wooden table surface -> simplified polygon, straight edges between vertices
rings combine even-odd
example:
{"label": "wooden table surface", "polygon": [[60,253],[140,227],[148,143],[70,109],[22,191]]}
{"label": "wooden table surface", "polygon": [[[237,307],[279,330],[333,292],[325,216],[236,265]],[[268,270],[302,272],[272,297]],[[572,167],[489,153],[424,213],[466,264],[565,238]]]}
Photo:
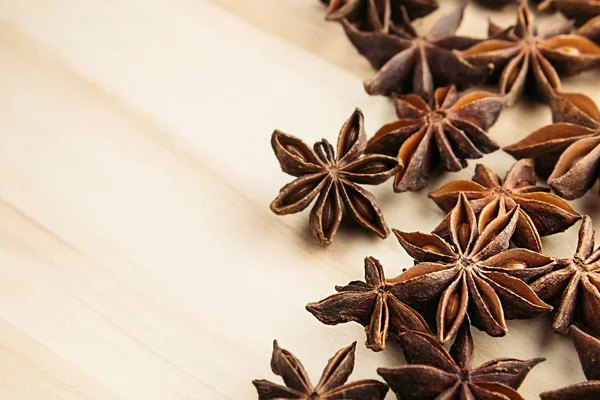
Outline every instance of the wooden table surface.
{"label": "wooden table surface", "polygon": [[[357,363],[352,379],[376,377],[376,367],[398,364],[401,352],[392,343],[385,352],[374,353],[364,348],[364,332],[357,323],[326,327],[304,310],[304,305],[333,293],[333,286],[362,278],[364,256],[379,257],[391,277],[410,265],[410,260],[392,236],[385,241],[360,232],[342,229],[329,249],[316,246],[307,229],[308,212],[277,218],[267,206],[290,177],[281,172],[268,142],[274,127],[313,142],[324,136],[334,141],[342,123],[357,105],[364,109],[368,134],[395,117],[389,100],[366,95],[360,82],[374,72],[349,44],[338,24],[323,22],[324,8],[317,0],[0,0],[0,400],[98,399],[103,400],[256,399],[252,378],[278,380],[269,367],[273,339],[296,354],[316,380],[329,357],[338,349],[358,340]],[[527,399],[537,399],[537,393],[585,379],[570,341],[549,332],[549,317],[509,322],[510,335],[494,340],[475,330],[476,363],[502,356],[549,359],[532,371],[520,390]],[[425,195],[448,180],[472,176],[475,161],[465,171],[434,178],[422,193],[393,194],[389,184],[374,188],[390,226],[405,230],[431,230],[444,216]],[[505,111],[489,134],[503,146],[550,122],[550,110],[539,104],[524,101]],[[546,252],[555,256],[572,255],[577,227],[543,241]],[[599,102],[598,71],[565,81],[566,91],[582,90]],[[460,33],[484,36],[487,23],[483,9],[469,9]],[[598,195],[594,190],[572,204],[600,221]],[[483,160],[503,176],[513,159],[499,151]],[[502,25],[513,22],[515,7],[491,13]],[[420,30],[432,22],[433,17],[417,24]],[[443,1],[445,11],[457,2]],[[561,17],[543,17],[542,24]]]}

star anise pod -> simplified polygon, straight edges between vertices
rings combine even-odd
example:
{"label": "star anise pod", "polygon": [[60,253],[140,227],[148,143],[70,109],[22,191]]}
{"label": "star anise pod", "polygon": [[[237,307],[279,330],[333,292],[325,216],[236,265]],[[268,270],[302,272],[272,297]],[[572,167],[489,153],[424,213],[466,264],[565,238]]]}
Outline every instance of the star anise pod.
{"label": "star anise pod", "polygon": [[600,111],[593,100],[582,94],[570,93],[563,93],[552,99],[553,119],[554,123],[537,130],[515,144],[505,147],[504,150],[518,159],[531,157],[536,158],[536,164],[540,164],[544,167],[540,172],[544,175],[551,171],[547,182],[559,195],[567,199],[575,199],[584,195],[594,184],[600,176],[598,165],[600,161]]}
{"label": "star anise pod", "polygon": [[586,377],[589,381],[573,385],[560,389],[543,393],[540,396],[542,400],[596,400],[600,398],[600,340],[580,330],[579,328],[572,326],[570,330],[571,335]]}
{"label": "star anise pod", "polygon": [[436,0],[328,0],[324,2],[328,5],[326,19],[336,21],[345,19],[357,26],[360,31],[389,32],[391,24],[403,25],[404,21],[402,14],[402,7],[404,7],[409,18],[412,19],[422,17],[437,9],[438,5]]}
{"label": "star anise pod", "polygon": [[498,9],[510,4],[514,4],[519,2],[519,0],[477,0],[475,1],[487,7],[494,8]]}
{"label": "star anise pod", "polygon": [[491,23],[490,28],[490,39],[477,44],[461,53],[466,60],[476,65],[495,64],[495,75],[499,80],[500,93],[508,95],[508,104],[512,105],[524,91],[527,85],[534,86],[543,98],[550,99],[556,90],[561,90],[560,76],[572,76],[600,65],[600,48],[588,39],[574,34],[566,34],[573,29],[570,22],[544,33],[538,34],[533,15],[524,1],[519,7],[517,25],[504,30]]}
{"label": "star anise pod", "polygon": [[[520,209],[519,216],[512,240],[516,246],[540,252],[542,249],[540,237],[564,231],[581,218],[580,214],[565,201],[556,195],[548,193],[549,189],[537,186],[533,160],[529,159],[524,159],[515,163],[507,173],[504,181],[486,166],[478,164],[475,169],[475,173],[471,180],[458,180],[450,182],[429,195],[443,211],[448,212],[453,208],[457,201],[460,193],[464,193],[478,218],[480,232],[496,217],[504,214],[519,205]],[[442,236],[449,231],[449,218],[448,216],[435,232]]]}
{"label": "star anise pod", "polygon": [[570,325],[579,319],[595,334],[600,335],[600,247],[594,250],[594,230],[589,216],[584,216],[579,232],[579,238],[576,252],[573,257],[559,260],[554,270],[534,281],[531,286],[538,296],[547,301],[553,301],[560,300],[560,306],[557,308],[552,327],[557,332],[563,334],[567,333]]}
{"label": "star anise pod", "polygon": [[472,368],[474,349],[473,342],[467,321],[465,321],[459,331],[449,353],[430,336],[415,332],[408,332],[401,335],[400,342],[408,365],[391,368],[381,368],[377,370],[400,400],[457,400],[461,399],[482,400],[524,400],[516,391],[532,368],[545,359],[539,358],[524,361],[510,358],[497,359],[487,362],[476,368]]}
{"label": "star anise pod", "polygon": [[379,261],[372,257],[365,257],[365,281],[353,281],[345,286],[336,286],[337,293],[321,301],[307,304],[306,309],[323,323],[330,325],[354,321],[364,326],[367,337],[366,346],[375,351],[384,350],[388,334],[396,335],[407,330],[431,333],[426,322],[419,313],[399,300],[393,293],[393,285],[386,280],[383,269]]}
{"label": "star anise pod", "polygon": [[314,151],[300,139],[276,130],[273,134],[271,140],[272,147],[283,171],[298,178],[282,188],[278,196],[271,204],[271,210],[278,215],[292,214],[303,210],[319,195],[317,201],[310,214],[310,225],[312,233],[320,245],[325,246],[331,243],[342,219],[342,203],[346,212],[360,225],[383,238],[389,236],[389,230],[384,221],[382,213],[375,200],[374,196],[356,184],[380,184],[396,173],[402,167],[395,158],[382,155],[364,155],[366,140],[362,112],[357,108],[343,126],[339,134],[336,157],[334,147],[324,139],[314,145]]}
{"label": "star anise pod", "polygon": [[254,380],[253,383],[257,390],[260,400],[294,399],[311,400],[351,399],[378,400],[383,400],[388,390],[387,385],[376,380],[363,380],[347,384],[345,384],[354,368],[356,342],[338,351],[329,361],[323,372],[320,380],[316,387],[311,384],[306,371],[300,361],[290,352],[279,347],[278,343],[274,340],[271,364],[272,371],[283,378],[285,386],[273,383],[266,380]]}
{"label": "star anise pod", "polygon": [[464,5],[451,13],[441,17],[426,36],[419,37],[405,13],[402,30],[394,29],[390,34],[377,32],[362,32],[346,20],[342,21],[346,34],[356,48],[378,71],[373,78],[364,82],[366,91],[372,95],[388,95],[392,93],[415,93],[426,99],[430,99],[436,87],[452,84],[462,88],[479,83],[486,79],[491,71],[491,65],[475,66],[464,60],[454,49],[467,49],[480,40],[453,35],[463,19]]}
{"label": "star anise pod", "polygon": [[452,337],[468,314],[474,326],[492,336],[505,336],[507,329],[505,318],[521,319],[535,317],[553,309],[541,300],[524,281],[530,281],[551,270],[554,264],[552,259],[542,254],[521,248],[509,249],[509,243],[517,224],[520,210],[519,206],[489,223],[480,234],[477,225],[477,220],[473,210],[464,194],[460,194],[458,201],[450,216],[450,244],[437,235],[418,232],[409,233],[393,230],[400,243],[411,257],[418,263],[390,282],[394,284],[394,292],[400,300],[420,310],[419,305],[437,308],[436,321],[438,338],[443,344]]}
{"label": "star anise pod", "polygon": [[480,158],[483,154],[495,151],[499,147],[488,136],[486,132],[495,122],[504,106],[504,101],[502,97],[485,92],[474,92],[459,98],[455,87],[451,86],[437,89],[430,105],[421,98],[413,94],[394,97],[397,113],[400,119],[385,125],[369,140],[366,153],[378,153],[396,157],[403,162],[405,168],[397,172],[394,181],[394,191],[399,192],[420,190],[427,184],[427,178],[434,169],[440,166],[449,171],[459,171],[467,165],[466,159]]}
{"label": "star anise pod", "polygon": [[545,0],[537,7],[542,10],[551,7],[557,10],[564,15],[567,19],[572,20],[579,26],[584,24],[591,19],[597,16],[600,16],[600,0]]}

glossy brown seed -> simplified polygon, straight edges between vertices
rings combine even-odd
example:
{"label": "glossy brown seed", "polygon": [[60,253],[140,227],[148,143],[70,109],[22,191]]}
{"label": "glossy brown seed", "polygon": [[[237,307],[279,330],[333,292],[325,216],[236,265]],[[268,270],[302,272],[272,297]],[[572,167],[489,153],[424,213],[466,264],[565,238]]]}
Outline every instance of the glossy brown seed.
{"label": "glossy brown seed", "polygon": [[383,269],[379,261],[372,257],[367,257],[364,264],[365,272],[365,281],[354,281],[345,286],[336,287],[337,294],[332,295],[321,301],[307,304],[306,309],[314,315],[320,322],[330,325],[335,325],[348,322],[357,322],[364,326],[367,337],[366,346],[375,351],[385,350],[386,340],[390,335],[396,336],[401,332],[408,330],[431,333],[427,324],[421,315],[413,309],[400,301],[393,293],[394,284],[386,280]]}
{"label": "glossy brown seed", "polygon": [[[448,241],[434,234],[393,230],[400,243],[411,257],[415,259],[416,265],[392,280],[395,284],[391,291],[402,301],[419,310],[423,307],[427,308],[433,302],[437,302],[436,324],[438,340],[444,344],[452,338],[468,315],[474,326],[492,336],[503,336],[507,333],[506,318],[531,318],[550,311],[552,307],[542,301],[524,281],[529,281],[552,270],[555,263],[551,258],[529,250],[514,248],[509,250],[509,243],[518,222],[520,207],[516,207],[507,213],[494,219],[480,232],[477,228],[477,218],[465,195],[461,193],[449,216],[450,232]],[[468,238],[463,245],[457,241],[466,233],[459,234],[459,229],[464,223],[470,227]],[[522,264],[524,269],[503,268],[508,262]],[[435,242],[436,251],[431,251],[429,247]]]}
{"label": "glossy brown seed", "polygon": [[408,365],[404,365],[392,368],[380,368],[376,371],[384,378],[399,400],[408,399],[468,399],[472,400],[497,399],[523,400],[517,390],[531,369],[545,359],[539,358],[524,361],[508,358],[492,360],[476,368],[472,368],[474,349],[468,321],[464,321],[449,353],[429,335],[415,332],[406,332],[400,336],[400,342]]}
{"label": "glossy brown seed", "polygon": [[333,146],[325,140],[318,142],[311,148],[298,138],[276,130],[272,135],[271,144],[283,171],[298,178],[282,188],[279,195],[271,204],[271,210],[278,215],[292,214],[304,210],[317,198],[310,215],[310,225],[312,233],[320,245],[325,246],[331,243],[341,221],[343,210],[360,225],[383,238],[389,236],[389,231],[374,197],[356,184],[381,184],[402,168],[396,158],[383,155],[365,155],[366,141],[362,112],[357,109],[340,130],[337,155]]}
{"label": "glossy brown seed", "polygon": [[450,171],[458,171],[465,167],[467,159],[481,158],[483,154],[495,151],[499,147],[488,137],[487,132],[497,119],[504,107],[504,99],[491,93],[483,92],[474,92],[459,98],[455,86],[436,89],[433,99],[429,103],[415,94],[394,97],[399,120],[384,125],[368,142],[366,152],[397,157],[405,167],[397,172],[394,181],[394,191],[399,192],[420,190],[426,185],[428,176],[438,167]]}
{"label": "glossy brown seed", "polygon": [[[549,189],[537,186],[533,160],[529,159],[522,159],[514,164],[509,170],[503,180],[486,166],[480,164],[476,165],[475,173],[471,180],[460,180],[452,181],[428,195],[443,211],[449,212],[456,203],[459,194],[463,193],[469,201],[474,211],[479,217],[479,230],[483,230],[491,220],[506,213],[516,207],[520,206],[519,218],[512,241],[519,247],[526,248],[536,251],[541,251],[541,236],[551,235],[566,230],[582,217],[565,201],[556,195],[548,193]],[[447,216],[434,232],[444,237],[449,234],[449,217]]]}
{"label": "glossy brown seed", "polygon": [[253,383],[258,393],[259,400],[291,399],[304,400],[349,399],[380,400],[384,399],[388,389],[387,385],[376,380],[363,380],[350,383],[346,383],[354,368],[356,342],[349,346],[340,350],[329,360],[317,385],[313,386],[309,379],[306,371],[300,361],[290,352],[279,347],[278,343],[274,340],[271,367],[273,373],[282,377],[285,386],[273,383],[266,380],[254,380]]}
{"label": "glossy brown seed", "polygon": [[454,35],[463,18],[464,4],[449,14],[441,17],[430,31],[425,36],[419,36],[412,25],[406,12],[401,13],[403,20],[401,29],[390,27],[389,32],[365,32],[345,19],[341,21],[347,36],[361,55],[368,59],[374,68],[378,71],[374,77],[364,82],[365,90],[372,95],[389,95],[393,93],[414,93],[428,100],[432,98],[436,87],[453,84],[462,89],[479,83],[486,79],[492,70],[491,65],[474,66],[453,50],[464,50],[481,40]]}
{"label": "glossy brown seed", "polygon": [[[525,2],[520,3],[516,25],[504,30],[490,24],[490,39],[460,52],[466,60],[475,65],[486,65],[491,63],[496,67],[493,76],[497,78],[501,93],[506,94],[509,105],[513,105],[527,87],[535,87],[535,92],[547,101],[551,100],[556,92],[561,90],[560,76],[572,76],[600,65],[600,48],[585,37],[569,33],[572,28],[571,22],[538,35],[533,15]],[[531,78],[535,81],[527,83]]]}

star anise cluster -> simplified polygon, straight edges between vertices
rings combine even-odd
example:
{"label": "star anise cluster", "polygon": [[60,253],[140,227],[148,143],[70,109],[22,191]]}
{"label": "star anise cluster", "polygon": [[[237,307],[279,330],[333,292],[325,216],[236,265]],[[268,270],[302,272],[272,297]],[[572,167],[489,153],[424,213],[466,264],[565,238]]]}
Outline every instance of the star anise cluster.
{"label": "star anise cluster", "polygon": [[517,159],[528,158],[534,158],[543,168],[540,172],[548,177],[548,184],[561,196],[568,199],[575,199],[584,195],[594,184],[600,176],[600,111],[594,101],[582,94],[570,93],[563,93],[554,97],[552,101],[553,119],[554,123],[532,133],[520,141],[503,149]]}
{"label": "star anise cluster", "polygon": [[566,23],[543,33],[538,33],[533,14],[524,1],[519,7],[516,25],[504,29],[490,22],[489,39],[461,52],[462,56],[470,63],[481,66],[494,64],[494,78],[498,81],[500,93],[507,95],[508,104],[514,104],[528,86],[545,99],[551,99],[556,91],[561,89],[560,76],[572,76],[584,71],[600,66],[600,48],[588,39],[571,33],[572,23]]}

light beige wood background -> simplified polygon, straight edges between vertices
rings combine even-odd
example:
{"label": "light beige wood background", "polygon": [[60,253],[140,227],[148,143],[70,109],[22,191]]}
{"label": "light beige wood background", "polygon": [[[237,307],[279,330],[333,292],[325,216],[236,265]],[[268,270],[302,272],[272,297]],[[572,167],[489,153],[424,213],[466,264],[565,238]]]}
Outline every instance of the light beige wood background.
{"label": "light beige wood background", "polygon": [[[324,136],[334,141],[342,123],[357,105],[364,110],[369,134],[395,116],[387,99],[366,96],[360,82],[373,72],[348,43],[339,25],[323,22],[324,9],[317,0],[0,0],[0,396],[1,400],[114,399],[255,399],[252,378],[278,379],[269,370],[272,339],[296,353],[316,380],[327,359],[338,349],[357,339],[357,367],[351,379],[376,377],[375,368],[399,363],[400,351],[392,343],[389,350],[378,354],[365,349],[362,328],[354,324],[325,327],[304,310],[304,304],[332,294],[334,285],[362,277],[362,259],[369,254],[381,259],[391,277],[411,262],[393,238],[383,240],[343,228],[330,249],[317,248],[307,230],[308,213],[281,218],[271,214],[267,206],[282,185],[292,179],[280,172],[269,145],[270,132],[276,127],[312,142]],[[477,363],[501,356],[526,358],[544,356],[549,360],[533,370],[521,389],[526,398],[535,399],[538,392],[584,380],[571,342],[548,332],[549,317],[530,321],[510,321],[510,335],[497,341],[475,332]],[[471,177],[474,162],[464,171],[434,179],[424,193],[393,195],[390,184],[375,188],[390,226],[406,230],[431,230],[443,216],[424,194],[451,179]],[[504,113],[490,135],[504,145],[551,121],[548,109],[538,104],[523,102]],[[576,229],[543,241],[548,254],[567,257],[573,250]],[[485,12],[478,8],[469,9],[461,33],[483,36],[486,30]],[[598,72],[567,81],[566,90],[582,89],[599,101]],[[579,210],[600,218],[596,192],[574,203]],[[513,160],[499,152],[484,159],[502,175]],[[499,23],[512,23],[514,8],[492,13]],[[447,11],[453,1],[442,1]],[[418,22],[421,29],[432,21]]]}

